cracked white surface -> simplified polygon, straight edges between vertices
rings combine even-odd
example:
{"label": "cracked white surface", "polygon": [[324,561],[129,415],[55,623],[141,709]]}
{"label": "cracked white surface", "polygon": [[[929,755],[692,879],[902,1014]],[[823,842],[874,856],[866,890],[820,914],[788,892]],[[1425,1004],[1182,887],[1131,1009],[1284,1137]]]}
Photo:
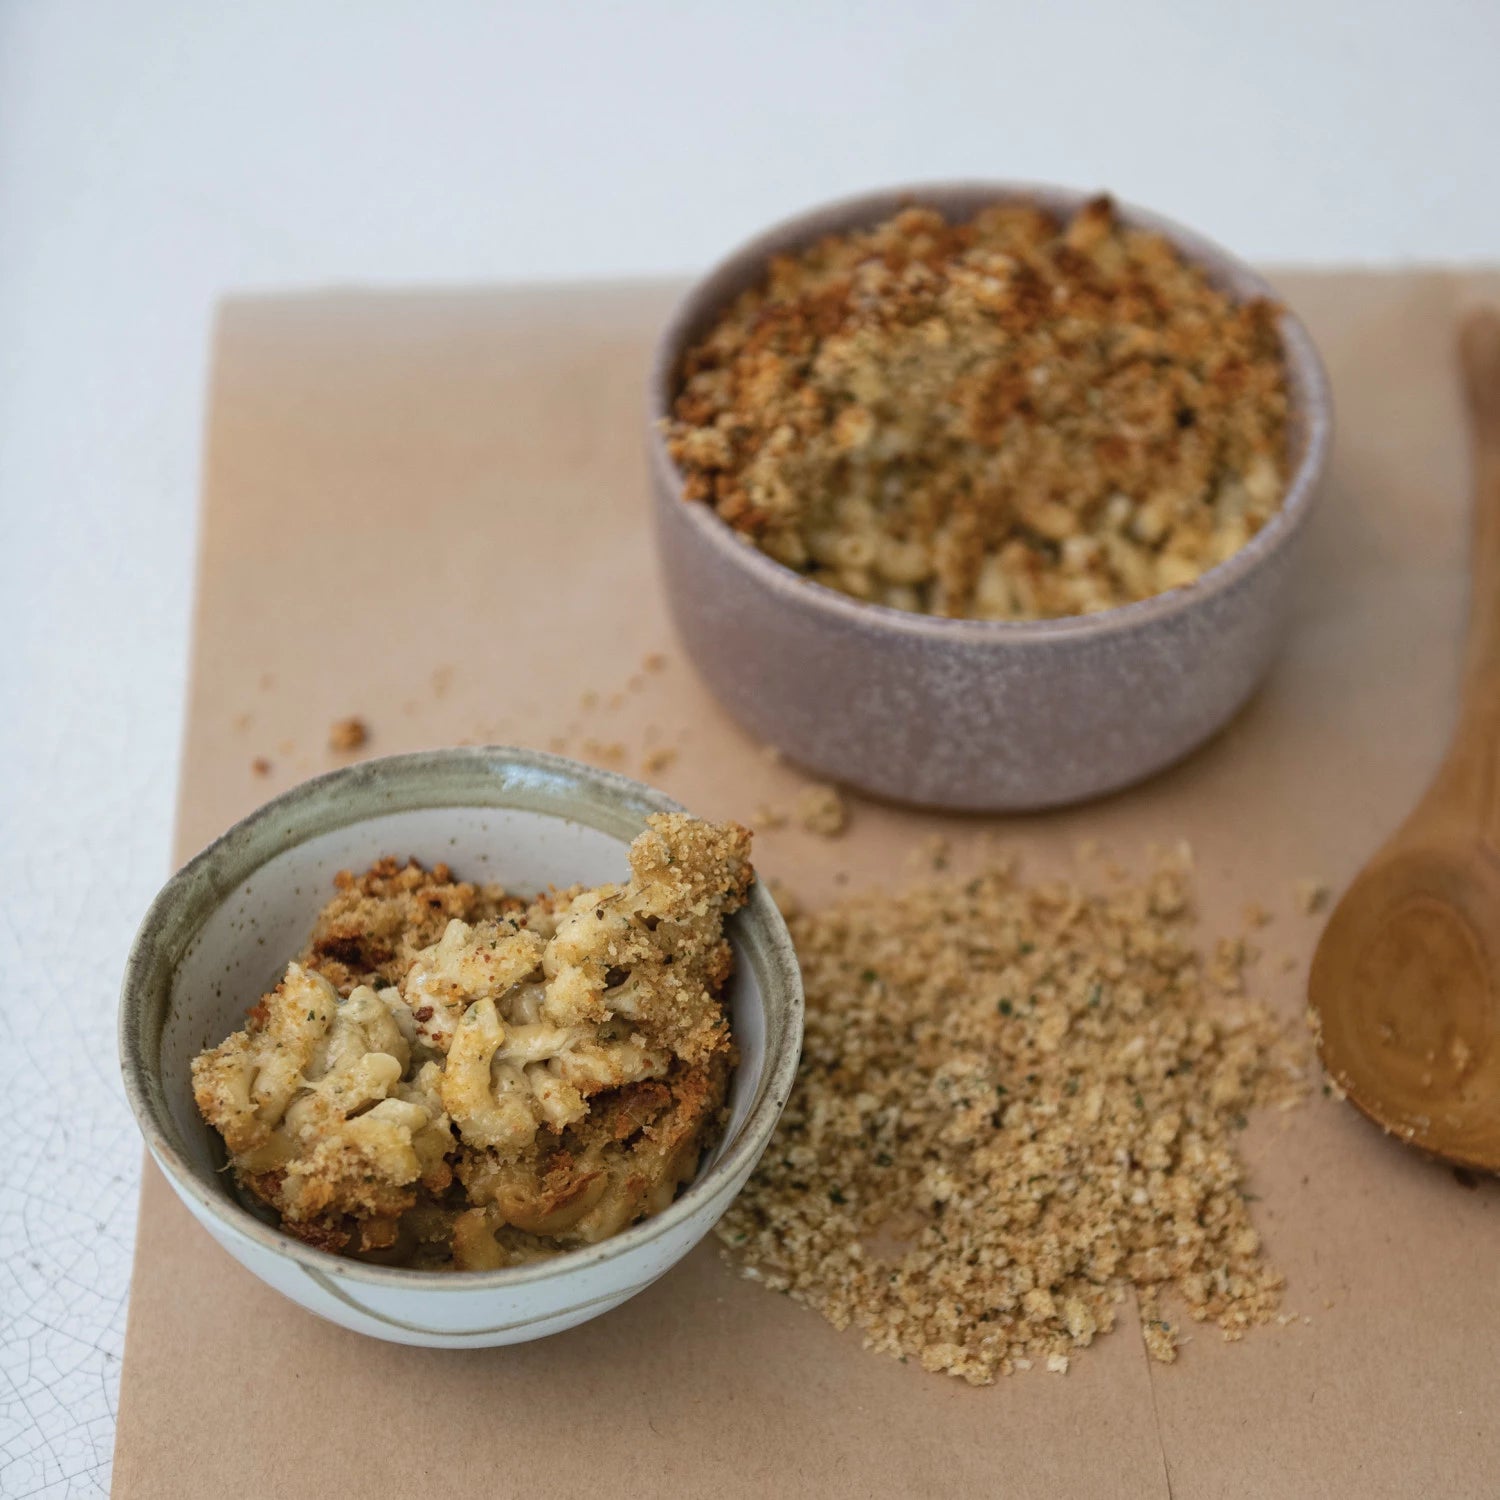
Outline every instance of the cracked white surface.
{"label": "cracked white surface", "polygon": [[[776,0],[758,6],[500,7],[454,3],[405,21],[399,7],[314,1],[205,8],[183,0],[0,5],[0,848],[0,1054],[7,1062],[8,1153],[0,1164],[0,1497],[67,1496],[107,1492],[140,1147],[115,1077],[115,988],[133,927],[167,869],[187,630],[199,429],[212,305],[223,289],[345,279],[447,281],[654,273],[705,263],[747,232],[793,208],[879,181],[994,174],[1105,184],[1201,227],[1254,258],[1307,259],[1500,256],[1500,202],[1489,189],[1500,102],[1486,71],[1500,46],[1500,11],[1459,0],[1431,0],[1417,28],[1400,0],[1371,0],[1355,19],[1332,0],[1267,0],[1248,21],[1230,9],[1141,0],[1129,7],[986,7],[939,0],[870,17]],[[1057,111],[1052,70],[994,60],[1068,58],[1071,106]],[[776,109],[735,108],[770,79],[777,79]],[[1130,58],[1131,108],[1120,111],[1121,57]]]}

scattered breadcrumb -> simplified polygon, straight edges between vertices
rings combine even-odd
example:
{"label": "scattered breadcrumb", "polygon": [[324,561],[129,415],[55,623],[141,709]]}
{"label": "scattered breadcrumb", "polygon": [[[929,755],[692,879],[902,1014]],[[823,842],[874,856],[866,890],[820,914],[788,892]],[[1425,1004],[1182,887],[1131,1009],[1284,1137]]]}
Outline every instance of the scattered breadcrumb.
{"label": "scattered breadcrumb", "polygon": [[647,672],[659,672],[665,669],[668,660],[665,654],[659,651],[649,652],[643,659],[642,666]]}
{"label": "scattered breadcrumb", "polygon": [[591,710],[597,707],[599,703],[599,694],[594,690],[590,689],[583,692],[580,696],[580,706],[585,710]]}
{"label": "scattered breadcrumb", "polygon": [[784,827],[788,821],[788,816],[784,811],[767,803],[762,803],[757,806],[752,821],[757,831],[772,831]]}
{"label": "scattered breadcrumb", "polygon": [[619,741],[603,742],[590,736],[584,740],[581,747],[583,756],[589,759],[597,761],[607,766],[615,766],[623,764],[627,758],[624,745]]}
{"label": "scattered breadcrumb", "polygon": [[950,855],[950,844],[946,838],[938,834],[932,834],[923,839],[918,847],[909,854],[907,860],[908,866],[915,870],[928,871],[942,871],[948,867]]}
{"label": "scattered breadcrumb", "polygon": [[1109,198],[1093,199],[1064,224],[1032,204],[995,205],[958,224],[929,208],[910,207],[875,226],[824,238],[800,253],[778,256],[687,354],[666,437],[688,501],[704,503],[768,555],[817,582],[890,607],[948,616],[1017,619],[1079,614],[1126,604],[1189,583],[1245,545],[1279,509],[1286,480],[1288,395],[1277,305],[1260,297],[1238,303],[1159,234],[1123,226]]}
{"label": "scattered breadcrumb", "polygon": [[839,836],[849,824],[847,804],[836,786],[824,783],[813,783],[803,788],[795,800],[795,815],[801,826],[807,831],[823,837],[831,838]]}
{"label": "scattered breadcrumb", "polygon": [[747,1275],[817,1310],[839,1327],[858,1326],[869,1347],[983,1384],[1035,1361],[1061,1373],[1071,1355],[1114,1326],[1119,1302],[1134,1290],[1150,1355],[1171,1361],[1183,1334],[1168,1298],[1233,1339],[1279,1312],[1284,1278],[1267,1263],[1249,1211],[1235,1135],[1250,1108],[1303,1098],[1306,1045],[1262,1005],[1246,1000],[1192,942],[1188,876],[1178,864],[1094,893],[1063,880],[1025,885],[1005,869],[930,881],[900,894],[860,893],[823,910],[788,915],[807,991],[806,1036],[799,1078],[770,1149],[718,1230]]}
{"label": "scattered breadcrumb", "polygon": [[1209,975],[1217,988],[1227,994],[1243,994],[1243,969],[1258,954],[1240,937],[1221,937],[1215,945],[1212,960],[1209,966]]}
{"label": "scattered breadcrumb", "polygon": [[1260,929],[1266,927],[1273,919],[1271,914],[1258,902],[1251,902],[1245,907],[1243,917],[1247,926],[1252,929]]}
{"label": "scattered breadcrumb", "polygon": [[256,756],[251,763],[252,773],[258,777],[264,777],[270,775],[273,769],[272,762],[264,756]]}
{"label": "scattered breadcrumb", "polygon": [[356,715],[334,721],[329,730],[328,743],[331,750],[344,753],[356,751],[363,747],[369,739],[369,730],[365,721]]}
{"label": "scattered breadcrumb", "polygon": [[235,716],[232,722],[234,729],[238,732],[244,732],[248,730],[253,722],[250,712],[241,712]]}
{"label": "scattered breadcrumb", "polygon": [[672,747],[659,747],[645,753],[642,762],[643,770],[648,774],[659,774],[670,768],[678,758],[678,752]]}
{"label": "scattered breadcrumb", "polygon": [[1330,887],[1325,881],[1311,877],[1302,877],[1293,883],[1293,899],[1299,911],[1305,915],[1313,915],[1321,911],[1326,904],[1330,894]]}

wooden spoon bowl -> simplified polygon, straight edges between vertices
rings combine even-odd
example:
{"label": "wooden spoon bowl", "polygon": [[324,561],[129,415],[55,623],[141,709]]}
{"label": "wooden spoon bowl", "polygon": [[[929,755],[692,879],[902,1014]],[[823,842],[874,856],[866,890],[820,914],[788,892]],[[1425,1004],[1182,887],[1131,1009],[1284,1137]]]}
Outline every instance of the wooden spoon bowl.
{"label": "wooden spoon bowl", "polygon": [[1500,1172],[1500,313],[1488,309],[1471,315],[1461,332],[1460,353],[1473,427],[1475,462],[1473,590],[1461,718],[1445,762],[1416,810],[1349,888],[1333,914],[1314,957],[1309,986],[1322,1059],[1333,1082],[1370,1119],[1425,1151],[1468,1166]]}

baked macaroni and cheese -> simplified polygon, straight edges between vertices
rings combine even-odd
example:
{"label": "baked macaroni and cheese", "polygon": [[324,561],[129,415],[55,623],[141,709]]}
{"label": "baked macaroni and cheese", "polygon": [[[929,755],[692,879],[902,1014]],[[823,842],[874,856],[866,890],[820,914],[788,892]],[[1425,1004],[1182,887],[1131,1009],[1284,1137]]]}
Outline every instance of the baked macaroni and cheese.
{"label": "baked macaroni and cheese", "polygon": [[447,867],[381,860],[362,876],[342,873],[302,955],[250,1012],[247,1026],[193,1060],[198,1109],[223,1138],[235,1176],[245,1193],[276,1210],[286,1231],[321,1248],[393,1264],[482,1270],[517,1264],[605,1238],[666,1206],[693,1174],[721,1119],[734,1050],[722,996],[733,963],[723,919],[743,904],[752,873],[745,829],[656,814],[630,848],[628,883],[549,892],[529,901],[454,878]]}
{"label": "baked macaroni and cheese", "polygon": [[685,358],[666,439],[691,501],[704,502],[769,555],[812,579],[864,600],[935,615],[1007,620],[1075,615],[1129,603],[1190,582],[1243,546],[1280,507],[1286,480],[1288,396],[1276,305],[1260,299],[1236,303],[1159,235],[1125,226],[1102,197],[1062,224],[1034,206],[998,205],[958,224],[929,209],[911,208],[868,230],[827,237],[801,253],[773,258],[764,280],[741,295]]}

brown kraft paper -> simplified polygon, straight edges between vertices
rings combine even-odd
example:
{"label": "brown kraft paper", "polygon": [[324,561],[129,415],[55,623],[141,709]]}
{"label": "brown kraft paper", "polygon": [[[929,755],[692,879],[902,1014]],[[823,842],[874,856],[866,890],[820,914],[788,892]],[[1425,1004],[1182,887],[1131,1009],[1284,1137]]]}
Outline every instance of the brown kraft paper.
{"label": "brown kraft paper", "polygon": [[[1262,1328],[1235,1345],[1198,1326],[1174,1366],[1149,1364],[1131,1312],[1059,1377],[1035,1370],[978,1390],[871,1353],[809,1312],[734,1275],[713,1241],[619,1311],[541,1343],[483,1351],[434,1351],[377,1343],[315,1319],[243,1272],[188,1216],[150,1165],[145,1174],[116,1451],[115,1489],[124,1500],[214,1496],[527,1495],[1483,1496],[1500,1492],[1500,1189],[1417,1157],[1317,1090],[1302,1110],[1253,1119],[1243,1138],[1258,1228],[1287,1279],[1288,1326]],[[369,755],[470,741],[558,748],[645,776],[703,815],[754,821],[758,805],[787,806],[806,778],[761,754],[689,673],[665,619],[651,554],[641,433],[645,355],[676,288],[642,285],[234,299],[222,311],[214,362],[192,671],[176,847],[183,859],[277,790],[350,758],[327,749],[330,722],[357,713],[370,724]],[[1500,299],[1500,274],[1295,273],[1277,278],[1326,356],[1339,409],[1337,453],[1311,534],[1291,641],[1264,689],[1215,741],[1149,784],[1077,810],[1018,819],[943,817],[854,800],[850,829],[832,842],[790,826],[757,834],[757,865],[812,902],[866,882],[905,883],[922,840],[940,832],[961,861],[986,829],[1015,840],[1034,869],[1061,862],[1086,837],[1133,861],[1150,842],[1194,845],[1205,938],[1240,931],[1247,903],[1271,910],[1251,990],[1297,1016],[1320,919],[1299,913],[1290,890],[1309,875],[1342,887],[1414,800],[1438,759],[1453,716],[1466,573],[1466,452],[1451,344],[1456,311],[1482,294]]]}

